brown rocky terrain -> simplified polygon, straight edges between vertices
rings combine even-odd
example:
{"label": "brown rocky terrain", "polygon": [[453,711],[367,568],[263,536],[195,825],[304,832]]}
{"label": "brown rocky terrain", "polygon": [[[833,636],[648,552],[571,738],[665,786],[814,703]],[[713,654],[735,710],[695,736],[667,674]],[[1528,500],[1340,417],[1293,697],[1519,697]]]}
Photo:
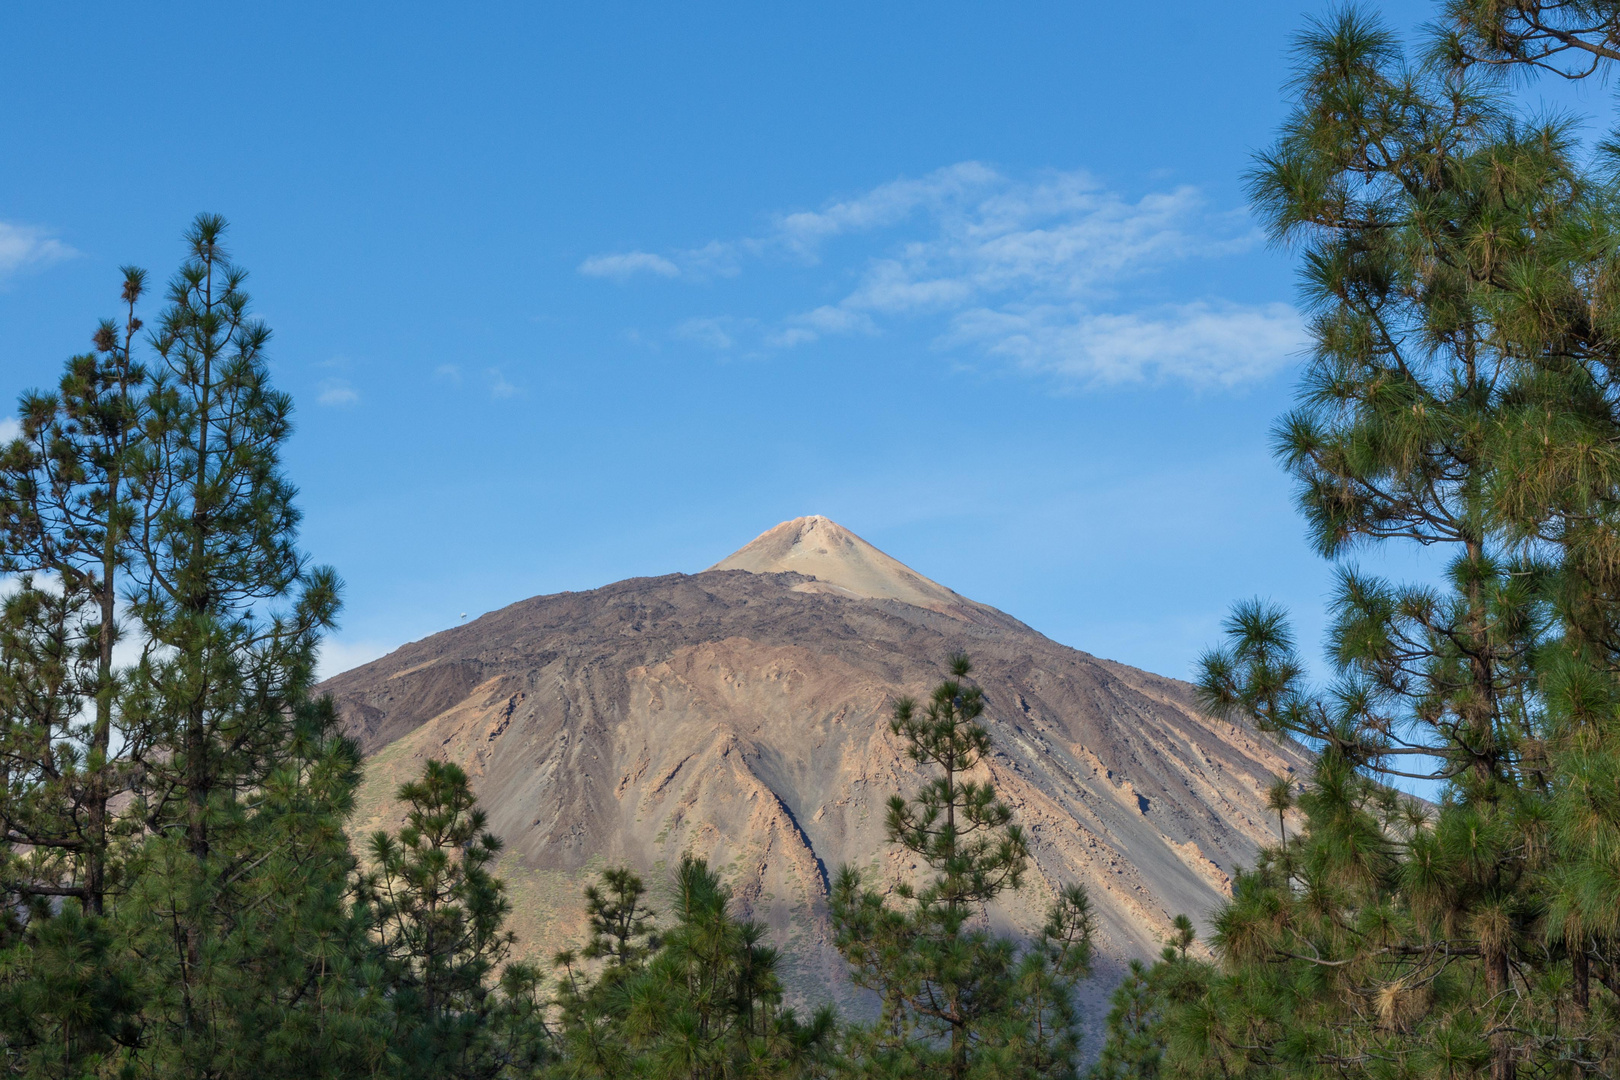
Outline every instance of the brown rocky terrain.
{"label": "brown rocky terrain", "polygon": [[746,912],[768,924],[787,953],[790,982],[803,997],[840,992],[841,962],[829,944],[824,898],[829,875],[851,862],[893,883],[917,869],[885,840],[883,807],[890,794],[915,791],[921,776],[886,722],[894,697],[927,694],[955,650],[969,652],[989,703],[985,720],[997,750],[985,767],[1029,836],[1036,874],[991,917],[1008,928],[1030,928],[1058,884],[1084,883],[1099,914],[1103,968],[1089,996],[1094,1009],[1126,958],[1155,954],[1174,914],[1206,915],[1227,891],[1230,875],[1275,836],[1263,792],[1273,775],[1304,770],[1306,752],[1198,713],[1188,685],[1062,647],[1004,613],[967,599],[905,567],[824,517],[785,522],[704,573],[626,580],[591,591],[532,598],[417,642],[325,683],[370,759],[357,825],[364,830],[398,824],[390,792],[432,756],[462,763],[506,848],[503,865],[524,950],[541,956],[575,940],[582,922],[579,892],[593,871],[626,862],[657,884],[683,852],[694,851],[724,870]]}

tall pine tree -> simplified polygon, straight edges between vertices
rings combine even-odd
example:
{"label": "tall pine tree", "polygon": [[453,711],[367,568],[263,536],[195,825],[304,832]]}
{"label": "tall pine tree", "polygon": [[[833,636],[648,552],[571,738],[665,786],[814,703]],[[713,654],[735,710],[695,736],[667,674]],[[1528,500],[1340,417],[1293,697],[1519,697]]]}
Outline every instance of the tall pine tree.
{"label": "tall pine tree", "polygon": [[837,944],[848,960],[855,983],[877,993],[883,1013],[873,1025],[853,1028],[850,1040],[855,1067],[864,1074],[886,1076],[1066,1076],[1075,1071],[1079,1036],[1072,1000],[1075,983],[1089,971],[1092,924],[1088,898],[1077,885],[1063,890],[1037,940],[1022,952],[1015,941],[992,934],[982,923],[986,904],[1021,882],[1029,854],[1022,835],[990,783],[972,777],[991,749],[990,734],[977,722],[985,707],[982,690],[968,679],[971,669],[967,656],[951,657],[951,674],[922,706],[907,698],[895,703],[891,729],[908,742],[912,758],[937,772],[910,801],[898,794],[889,800],[888,837],[924,861],[934,875],[918,888],[903,882],[896,886],[897,905],[864,884],[854,867],[842,868],[830,897]]}
{"label": "tall pine tree", "polygon": [[[1616,1067],[1615,999],[1591,984],[1615,979],[1614,810],[1617,605],[1616,455],[1616,204],[1606,176],[1584,159],[1567,120],[1524,120],[1493,67],[1574,56],[1602,40],[1603,5],[1456,3],[1423,64],[1408,64],[1392,34],[1352,10],[1315,26],[1300,39],[1296,110],[1253,174],[1253,196],[1278,238],[1300,246],[1314,347],[1296,409],[1277,426],[1278,454],[1299,482],[1301,508],[1320,553],[1341,560],[1359,545],[1419,544],[1442,557],[1434,585],[1398,584],[1342,565],[1328,643],[1335,681],[1312,689],[1281,611],[1256,601],[1233,612],[1226,645],[1204,657],[1200,681],[1207,705],[1320,747],[1316,772],[1296,800],[1307,822],[1235,881],[1233,900],[1215,919],[1217,964],[1199,994],[1168,1009],[1163,1069],[1182,1075],[1445,1075],[1606,1074]],[[1401,796],[1389,785],[1416,776],[1441,792],[1437,807]]]}
{"label": "tall pine tree", "polygon": [[[25,397],[22,436],[0,455],[0,568],[27,574],[0,614],[0,885],[6,890],[0,964],[0,1050],[13,1064],[49,1075],[335,1076],[365,1074],[382,1058],[386,1027],[371,976],[366,925],[348,901],[353,865],[343,828],[360,771],[356,745],[340,736],[331,705],[309,700],[317,644],[336,612],[338,582],[329,570],[310,568],[296,546],[297,512],[279,464],[291,403],[270,388],[263,350],[269,331],[251,319],[241,271],[225,257],[222,220],[203,215],[186,234],[190,257],[177,275],[155,332],[141,336],[142,272],[125,271],[125,318],[97,330],[93,353],[71,358],[56,393]],[[113,663],[120,636],[138,656],[124,670]]]}
{"label": "tall pine tree", "polygon": [[0,886],[20,903],[37,896],[72,896],[94,915],[103,914],[108,883],[109,801],[119,785],[120,755],[113,739],[119,693],[112,652],[118,639],[120,578],[129,561],[133,511],[130,461],[143,439],[145,372],[135,355],[136,336],[143,326],[135,310],[145,288],[145,272],[131,267],[124,270],[122,322],[104,321],[93,336],[94,351],[70,358],[55,393],[26,393],[20,403],[21,436],[0,450],[0,573],[22,575],[0,618],[4,664],[0,695],[0,766],[6,781],[0,792],[0,824],[5,842],[27,845],[35,869],[0,870]]}
{"label": "tall pine tree", "polygon": [[366,954],[365,924],[346,905],[352,861],[342,828],[358,778],[358,749],[339,735],[331,705],[309,701],[320,634],[332,625],[338,606],[338,580],[330,569],[311,567],[296,545],[299,514],[280,464],[280,448],[290,433],[291,401],[271,387],[265,353],[270,330],[252,317],[243,271],[224,250],[225,221],[202,214],[185,234],[189,256],[169,285],[168,301],[153,335],[144,438],[133,457],[134,514],[131,609],[144,639],[123,706],[138,772],[131,812],[142,839],[129,860],[130,887],[118,915],[129,948],[144,960],[145,1038],[130,1060],[141,1070],[212,1077],[340,1074],[374,1061],[381,1052],[358,967]]}
{"label": "tall pine tree", "polygon": [[497,1002],[495,981],[514,939],[503,926],[510,905],[489,866],[500,850],[500,840],[485,829],[486,819],[470,789],[465,772],[453,764],[429,760],[421,779],[401,785],[396,796],[408,806],[405,826],[396,836],[380,831],[371,837],[370,869],[361,880],[360,896],[381,949],[394,1027],[391,1050],[393,1075],[404,1077],[484,1077],[496,1075],[500,1067],[489,1027]]}

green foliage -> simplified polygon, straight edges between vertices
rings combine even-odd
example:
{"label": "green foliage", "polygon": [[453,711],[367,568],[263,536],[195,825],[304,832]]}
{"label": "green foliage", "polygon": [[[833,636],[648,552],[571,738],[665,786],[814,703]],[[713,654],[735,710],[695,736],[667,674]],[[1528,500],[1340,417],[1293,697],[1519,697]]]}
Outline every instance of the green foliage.
{"label": "green foliage", "polygon": [[1596,74],[1609,62],[1620,60],[1620,4],[1612,0],[1443,0],[1438,32],[1431,47],[1434,61],[1457,70],[1477,65],[1511,69],[1544,71],[1575,80]]}
{"label": "green foliage", "polygon": [[1175,1007],[1197,999],[1207,990],[1209,966],[1188,956],[1195,935],[1190,920],[1182,914],[1174,919],[1175,932],[1156,963],[1149,966],[1137,960],[1130,961],[1127,976],[1113,994],[1106,1022],[1105,1039],[1098,1059],[1088,1074],[1090,1080],[1155,1080],[1159,1077],[1168,1035],[1167,1021]]}
{"label": "green foliage", "polygon": [[113,938],[103,920],[83,914],[78,905],[68,905],[55,917],[34,917],[22,938],[0,955],[5,965],[0,971],[0,1044],[6,1048],[13,1069],[40,1078],[73,1078],[97,1075],[122,1046],[135,1042],[140,1034],[132,1019],[139,1006],[129,965],[115,954]]}
{"label": "green foliage", "polygon": [[380,945],[395,1027],[391,1057],[395,1075],[406,1077],[478,1077],[495,1075],[499,1068],[487,1025],[497,1004],[492,977],[515,939],[501,927],[509,908],[502,885],[488,869],[500,850],[500,840],[486,830],[486,816],[478,810],[464,771],[452,764],[429,760],[421,779],[401,785],[396,796],[407,805],[407,823],[396,837],[380,831],[372,836],[369,856],[373,869],[362,878],[359,894]]}
{"label": "green foliage", "polygon": [[336,720],[327,702],[299,709],[297,729],[279,764],[254,792],[251,811],[210,817],[212,840],[207,858],[198,860],[182,828],[147,838],[131,852],[126,871],[130,886],[113,916],[129,950],[138,958],[143,1038],[129,1062],[141,1074],[219,1076],[344,1076],[370,1073],[382,1056],[387,1031],[380,999],[365,968],[372,963],[365,922],[348,902],[353,863],[342,828],[359,775],[359,759],[353,743],[335,735]]}
{"label": "green foliage", "polygon": [[[74,895],[95,914],[104,912],[109,838],[109,800],[119,784],[120,762],[112,740],[119,690],[111,659],[118,634],[117,604],[120,573],[130,556],[135,511],[130,459],[143,434],[145,370],[135,359],[134,340],[142,325],[134,310],[145,289],[145,271],[126,266],[121,299],[127,309],[122,325],[104,320],[93,336],[95,351],[70,358],[55,394],[26,393],[20,403],[21,436],[0,449],[0,572],[22,575],[0,618],[0,723],[5,727],[0,743],[0,833],[5,843],[25,843],[34,856],[28,868],[0,869],[7,891],[18,896]],[[91,719],[82,717],[85,703],[94,703]]]}
{"label": "green foliage", "polygon": [[[297,511],[278,462],[291,404],[270,388],[263,350],[269,332],[250,318],[244,277],[222,250],[223,221],[204,215],[187,234],[189,257],[174,280],[145,364],[136,360],[144,273],[124,271],[125,319],[100,325],[92,353],[70,359],[57,393],[24,396],[22,437],[0,452],[0,570],[28,573],[0,613],[0,876],[5,924],[0,930],[0,994],[25,1012],[0,1024],[0,1066],[16,1071],[211,1077],[365,1075],[381,1057],[386,1030],[364,976],[370,945],[347,897],[353,864],[342,828],[360,772],[356,746],[340,736],[331,706],[308,700],[316,646],[338,607],[333,573],[308,567],[296,546]],[[140,654],[131,667],[114,669],[111,647],[127,633]]]}
{"label": "green foliage", "polygon": [[558,956],[560,1075],[573,1078],[641,1077],[650,1080],[720,1080],[764,1076],[789,1078],[823,1073],[834,1032],[833,1013],[825,1008],[804,1024],[783,1004],[776,949],[764,944],[764,927],[732,916],[730,893],[703,861],[687,856],[677,869],[669,901],[676,922],[658,938],[650,932],[651,913],[639,903],[645,887],[629,870],[610,870],[587,893],[593,936],[585,954],[607,960],[594,978],[583,969],[583,959],[568,951]]}
{"label": "green foliage", "polygon": [[[1235,881],[1232,901],[1214,918],[1216,964],[1195,996],[1154,996],[1164,963],[1132,979],[1121,1019],[1120,1068],[1199,1076],[1613,1075],[1620,1067],[1620,874],[1620,809],[1609,795],[1620,772],[1619,591],[1620,412],[1614,407],[1620,336],[1616,200],[1608,163],[1584,161],[1568,120],[1523,120],[1496,69],[1553,66],[1573,75],[1615,56],[1620,10],[1610,3],[1446,2],[1424,65],[1408,65],[1394,36],[1353,10],[1314,25],[1299,39],[1295,111],[1251,175],[1251,192],[1277,238],[1299,247],[1315,347],[1294,410],[1276,426],[1276,452],[1297,481],[1300,506],[1318,550],[1339,560],[1361,545],[1413,542],[1443,556],[1445,575],[1434,585],[1398,584],[1341,564],[1327,646],[1336,677],[1326,689],[1309,686],[1282,612],[1258,601],[1235,608],[1223,646],[1203,657],[1199,684],[1207,708],[1321,748],[1308,784],[1274,788],[1280,842]],[[1438,806],[1400,796],[1387,785],[1414,776],[1439,786]],[[1306,827],[1290,835],[1286,813],[1296,799]]]}
{"label": "green foliage", "polygon": [[612,968],[639,968],[660,943],[653,929],[656,913],[642,902],[646,887],[637,876],[626,868],[612,868],[603,873],[599,884],[587,887],[585,894],[590,938],[582,954],[586,960],[606,958]]}
{"label": "green foliage", "polygon": [[1089,971],[1093,920],[1084,890],[1072,885],[1058,897],[1038,938],[1025,949],[973,922],[996,895],[1019,885],[1028,856],[1024,838],[989,783],[966,778],[990,750],[989,734],[976,722],[985,707],[981,689],[966,681],[971,667],[966,656],[951,657],[952,677],[939,684],[921,711],[909,698],[895,703],[892,729],[908,741],[913,759],[939,771],[912,800],[892,798],[888,818],[889,838],[920,858],[934,873],[919,890],[907,882],[897,885],[898,906],[864,884],[857,869],[841,869],[829,900],[838,946],[850,963],[853,981],[877,994],[883,1011],[875,1024],[850,1029],[851,1068],[862,1074],[893,1076],[1064,1076],[1073,1074],[1080,1035],[1072,1000],[1074,984]]}

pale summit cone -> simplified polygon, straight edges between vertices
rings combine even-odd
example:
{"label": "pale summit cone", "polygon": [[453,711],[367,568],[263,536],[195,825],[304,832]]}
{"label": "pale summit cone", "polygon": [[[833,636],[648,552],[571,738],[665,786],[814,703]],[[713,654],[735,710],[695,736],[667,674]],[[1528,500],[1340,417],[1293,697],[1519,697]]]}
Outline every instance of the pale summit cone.
{"label": "pale summit cone", "polygon": [[916,879],[924,868],[887,840],[885,818],[890,795],[913,796],[930,774],[911,759],[888,723],[895,698],[927,696],[953,653],[967,652],[988,705],[982,721],[994,744],[981,769],[1024,830],[1032,858],[1024,887],[989,910],[991,924],[1010,931],[1034,931],[1057,888],[1083,883],[1098,915],[1099,976],[1084,991],[1093,1030],[1129,959],[1155,957],[1177,913],[1202,922],[1229,892],[1230,877],[1277,837],[1265,792],[1274,776],[1304,772],[1311,760],[1304,749],[1199,713],[1190,685],[1079,652],[917,573],[823,516],[780,524],[705,572],[626,580],[589,591],[530,598],[420,641],[323,683],[368,758],[352,828],[358,836],[402,823],[393,792],[433,758],[465,767],[493,830],[507,842],[498,871],[507,882],[522,954],[542,960],[584,935],[582,888],[607,866],[629,865],[660,895],[683,853],[704,856],[731,885],[738,913],[763,922],[782,953],[793,1000],[857,1002],[832,941],[826,902],[831,876],[848,863],[881,888]]}
{"label": "pale summit cone", "polygon": [[830,593],[857,598],[893,600],[970,621],[1010,627],[1024,625],[991,607],[974,602],[914,571],[824,515],[813,515],[782,522],[705,571],[743,570],[758,574],[793,572],[815,579],[792,586],[797,591]]}

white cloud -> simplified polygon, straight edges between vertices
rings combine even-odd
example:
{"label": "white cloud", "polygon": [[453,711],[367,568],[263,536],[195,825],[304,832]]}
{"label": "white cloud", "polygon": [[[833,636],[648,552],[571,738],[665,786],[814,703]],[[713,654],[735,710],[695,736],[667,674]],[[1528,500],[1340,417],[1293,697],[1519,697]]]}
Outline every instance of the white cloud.
{"label": "white cloud", "polygon": [[819,335],[815,331],[800,327],[791,327],[767,335],[765,341],[767,345],[778,348],[790,348],[798,345],[811,343],[819,339]]}
{"label": "white cloud", "polygon": [[0,222],[0,277],[31,266],[47,264],[69,258],[78,254],[75,250],[40,228]]}
{"label": "white cloud", "polygon": [[355,405],[359,400],[359,395],[346,380],[329,379],[322,381],[316,403],[328,407],[339,407]]}
{"label": "white cloud", "polygon": [[679,258],[682,265],[679,270],[681,276],[696,280],[706,280],[713,277],[732,277],[740,273],[743,255],[758,254],[759,246],[757,241],[746,239],[735,242],[713,240],[699,248],[681,253]]}
{"label": "white cloud", "polygon": [[459,366],[452,364],[441,364],[436,367],[434,374],[436,378],[445,379],[459,384],[463,378]]}
{"label": "white cloud", "polygon": [[773,238],[802,253],[809,253],[825,239],[853,232],[866,232],[896,224],[920,209],[939,211],[968,199],[1002,182],[1001,176],[994,170],[977,162],[965,162],[940,169],[920,179],[900,179],[883,184],[858,197],[832,203],[820,211],[790,213],[777,218],[774,237],[765,238],[766,243]]}
{"label": "white cloud", "polygon": [[521,388],[509,382],[504,376],[500,369],[492,367],[486,370],[486,374],[490,380],[490,393],[493,398],[502,399],[508,399],[520,396],[523,392]]}
{"label": "white cloud", "polygon": [[1253,248],[1261,237],[1243,211],[1209,209],[1200,190],[1183,185],[1128,198],[1082,170],[1015,178],[978,162],[963,162],[915,179],[898,179],[815,209],[780,214],[757,236],[712,241],[687,251],[597,256],[580,271],[614,277],[647,270],[668,277],[708,279],[775,257],[812,265],[829,256],[834,238],[868,235],[863,257],[838,269],[839,300],[766,322],[734,316],[691,318],[675,326],[673,336],[719,350],[748,347],[793,348],[833,335],[874,334],[898,320],[936,320],[944,330],[935,343],[1009,360],[1020,368],[1092,385],[1167,379],[1222,386],[1263,376],[1285,364],[1304,341],[1299,315],[1283,304],[1241,306],[1211,296],[1177,303],[1161,289],[1144,288],[1145,279],[1191,260],[1218,259]]}
{"label": "white cloud", "polygon": [[663,255],[641,251],[595,255],[584,260],[577,269],[582,275],[623,281],[639,273],[699,280],[736,275],[745,259],[785,254],[798,259],[814,261],[821,243],[833,237],[894,226],[919,210],[939,212],[1002,181],[994,170],[977,162],[966,162],[937,170],[922,178],[893,180],[855,198],[832,202],[820,211],[801,211],[778,215],[763,234],[732,240],[712,240],[695,248]]}
{"label": "white cloud", "polygon": [[993,355],[1007,357],[1025,369],[1058,375],[1090,386],[1174,379],[1198,385],[1230,385],[1263,377],[1285,366],[1303,350],[1307,341],[1303,320],[1291,306],[1278,303],[1259,306],[1195,303],[1144,312],[1101,314],[1075,308],[1042,306],[1019,312],[981,308],[958,314],[945,342],[974,342]]}
{"label": "white cloud", "polygon": [[585,276],[610,278],[621,281],[640,273],[649,273],[664,277],[677,277],[681,270],[667,258],[647,252],[635,251],[626,253],[591,256],[583,261],[577,269]]}
{"label": "white cloud", "polygon": [[11,417],[2,417],[0,421],[0,445],[8,444],[22,435],[22,428],[19,420]]}
{"label": "white cloud", "polygon": [[735,342],[740,320],[728,317],[713,318],[690,318],[677,325],[673,331],[674,336],[717,350],[726,350],[731,348]]}
{"label": "white cloud", "polygon": [[823,334],[833,335],[858,333],[872,334],[877,332],[877,326],[869,314],[843,307],[824,305],[810,311],[794,317],[792,321]]}
{"label": "white cloud", "polygon": [[743,260],[786,254],[814,260],[825,242],[836,237],[894,229],[919,216],[927,220],[924,238],[903,243],[896,257],[875,262],[870,272],[879,279],[940,277],[939,270],[950,270],[978,288],[1031,280],[1082,286],[1123,270],[1139,271],[1167,259],[1251,244],[1258,236],[1242,217],[1206,213],[1200,192],[1187,186],[1149,194],[1134,202],[1106,189],[1086,171],[1052,172],[1030,181],[1015,180],[980,162],[965,162],[939,169],[921,178],[892,180],[860,195],[831,202],[819,210],[778,214],[764,233],[732,240],[711,240],[701,246],[664,255],[641,251],[591,256],[579,265],[582,275],[622,279],[638,273],[699,278],[737,273]]}
{"label": "white cloud", "polygon": [[978,298],[1009,294],[1025,300],[1040,297],[1091,300],[1110,298],[1124,281],[1188,258],[1223,254],[1254,241],[1243,223],[1206,214],[1197,189],[1183,187],[1131,201],[1102,188],[1084,172],[1057,174],[1034,183],[1003,182],[996,190],[935,218],[931,234],[902,243],[892,255],[870,260],[857,286],[839,306],[851,309],[890,313],[958,308]]}
{"label": "white cloud", "polygon": [[931,277],[919,273],[896,260],[885,259],[876,261],[868,271],[860,287],[843,302],[844,307],[854,310],[862,309],[891,314],[947,308],[958,305],[972,298],[976,291],[973,282],[965,277]]}

